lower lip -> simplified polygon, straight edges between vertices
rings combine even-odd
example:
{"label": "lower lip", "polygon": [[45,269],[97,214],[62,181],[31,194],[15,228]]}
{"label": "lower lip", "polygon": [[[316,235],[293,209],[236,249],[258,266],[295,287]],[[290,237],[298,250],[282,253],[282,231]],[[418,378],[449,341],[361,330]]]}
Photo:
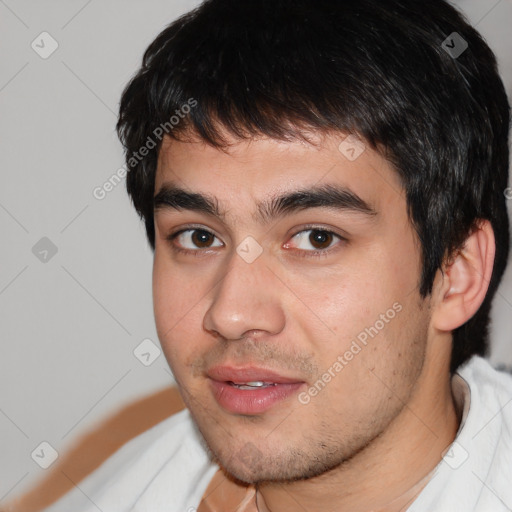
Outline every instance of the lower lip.
{"label": "lower lip", "polygon": [[210,380],[214,395],[219,405],[229,412],[238,414],[253,415],[265,412],[278,403],[297,393],[304,383],[293,383],[279,384],[262,388],[256,388],[253,390],[245,390],[239,389],[225,382]]}

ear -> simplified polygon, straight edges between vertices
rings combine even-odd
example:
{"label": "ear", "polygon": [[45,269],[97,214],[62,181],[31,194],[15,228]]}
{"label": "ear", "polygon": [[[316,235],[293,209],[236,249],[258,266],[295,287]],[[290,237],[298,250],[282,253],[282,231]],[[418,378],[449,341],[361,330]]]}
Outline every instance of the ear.
{"label": "ear", "polygon": [[440,331],[451,331],[462,325],[475,314],[484,300],[487,292],[493,269],[495,253],[495,240],[493,230],[488,220],[479,220],[477,227],[467,239],[463,247],[446,265],[444,273],[440,278],[441,282],[436,291],[437,296],[436,304],[432,317],[432,325]]}

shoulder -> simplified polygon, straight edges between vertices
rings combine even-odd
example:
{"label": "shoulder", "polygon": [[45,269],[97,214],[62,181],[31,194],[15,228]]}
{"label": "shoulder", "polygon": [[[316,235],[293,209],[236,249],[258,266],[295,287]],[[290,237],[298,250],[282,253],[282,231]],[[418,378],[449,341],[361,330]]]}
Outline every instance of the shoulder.
{"label": "shoulder", "polygon": [[76,489],[44,512],[63,512],[71,509],[86,512],[100,509],[104,512],[114,512],[129,510],[161,510],[157,503],[179,502],[177,500],[194,500],[194,490],[203,478],[206,483],[217,469],[211,462],[187,409],[168,418],[124,445],[95,471],[80,483]]}
{"label": "shoulder", "polygon": [[[512,375],[506,372],[495,369],[489,361],[479,356],[473,356],[457,373],[467,384],[469,388],[469,412],[464,429],[471,437],[468,441],[478,446],[490,448],[494,446],[499,448],[495,455],[497,460],[505,455],[512,463]],[[507,447],[507,453],[503,453],[502,449]]]}
{"label": "shoulder", "polygon": [[512,505],[512,489],[510,482],[512,471],[512,375],[494,368],[488,360],[475,355],[458,373],[470,386],[470,416],[464,438],[464,443],[467,450],[467,464],[472,474],[468,473],[469,483],[480,488],[477,510],[501,510],[504,504]]}
{"label": "shoulder", "polygon": [[[512,374],[495,369],[489,361],[479,356],[473,356],[470,361],[460,368],[457,372],[468,384],[470,388],[472,396],[476,395],[478,402],[483,408],[501,406],[505,406],[512,398]],[[494,411],[502,413],[504,419],[512,418],[512,407],[508,408],[503,407],[500,411]]]}
{"label": "shoulder", "polygon": [[512,472],[512,375],[497,370],[484,358],[474,355],[468,362],[457,370],[454,380],[457,384],[456,389],[463,390],[464,400],[464,416],[455,440],[442,455],[442,459],[436,468],[434,476],[408,510],[408,512],[450,512],[454,510],[477,512],[508,512],[512,503],[512,487],[510,483]]}

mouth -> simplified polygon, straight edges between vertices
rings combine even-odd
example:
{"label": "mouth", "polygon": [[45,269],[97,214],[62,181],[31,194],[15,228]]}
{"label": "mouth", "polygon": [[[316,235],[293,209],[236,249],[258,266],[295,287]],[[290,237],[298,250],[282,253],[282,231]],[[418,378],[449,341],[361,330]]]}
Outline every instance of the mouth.
{"label": "mouth", "polygon": [[266,369],[252,367],[236,368],[225,366],[219,366],[211,369],[207,374],[212,392],[218,404],[225,410],[231,413],[245,415],[256,415],[268,411],[277,404],[282,402],[298,392],[305,382],[292,377],[287,377]]}

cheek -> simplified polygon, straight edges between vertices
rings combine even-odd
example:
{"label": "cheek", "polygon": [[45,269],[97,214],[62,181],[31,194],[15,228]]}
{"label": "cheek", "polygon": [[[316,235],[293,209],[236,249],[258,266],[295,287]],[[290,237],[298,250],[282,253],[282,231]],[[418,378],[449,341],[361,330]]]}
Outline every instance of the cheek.
{"label": "cheek", "polygon": [[392,301],[393,292],[383,287],[383,281],[372,274],[370,269],[355,268],[352,266],[349,273],[346,269],[337,269],[322,276],[316,275],[311,279],[305,279],[304,275],[294,283],[294,291],[301,300],[292,303],[294,320],[298,322],[313,344],[318,345],[318,350],[343,353],[345,345],[350,345],[350,340],[356,337],[359,333],[379,319],[379,314],[384,313],[391,307],[396,298]]}
{"label": "cheek", "polygon": [[421,324],[422,319],[414,318],[414,312],[404,307],[395,316],[382,326],[374,321],[362,322],[359,327],[352,323],[353,336],[340,324],[338,340],[328,346],[322,347],[317,346],[316,352],[318,357],[320,372],[307,392],[311,400],[308,415],[312,422],[318,422],[318,417],[325,423],[339,425],[339,432],[374,432],[382,427],[381,423],[390,420],[409,399],[416,382],[420,375],[424,358],[427,334],[427,327]]}
{"label": "cheek", "polygon": [[173,371],[177,360],[186,358],[188,354],[199,341],[198,328],[202,327],[202,320],[201,311],[203,302],[208,292],[208,287],[201,284],[202,280],[197,278],[193,278],[185,272],[178,272],[173,266],[156,252],[153,269],[153,305],[156,328],[161,345],[167,359]]}
{"label": "cheek", "polygon": [[155,253],[153,268],[152,284],[153,302],[154,315],[158,334],[161,342],[164,342],[166,332],[177,320],[176,316],[178,312],[175,299],[176,295],[175,290],[181,285],[174,275],[171,274],[157,249]]}
{"label": "cheek", "polygon": [[296,295],[302,299],[295,303],[292,315],[316,356],[319,368],[341,376],[340,364],[333,367],[341,355],[344,374],[357,385],[357,378],[367,381],[369,369],[383,367],[400,372],[408,353],[414,359],[418,354],[413,341],[419,334],[414,331],[414,324],[420,321],[416,316],[414,299],[418,295],[410,291],[414,288],[416,276],[413,269],[409,272],[400,272],[394,262],[393,255],[380,252],[372,255],[365,262],[361,257],[355,265],[348,266],[350,273],[345,269],[338,269],[324,276],[316,276],[313,281],[303,279],[296,281]]}
{"label": "cheek", "polygon": [[186,324],[188,317],[207,295],[209,289],[208,282],[199,275],[196,268],[177,267],[166,255],[164,250],[160,252],[157,247],[154,260],[152,281],[153,293],[153,305],[157,326],[168,329],[184,320]]}

